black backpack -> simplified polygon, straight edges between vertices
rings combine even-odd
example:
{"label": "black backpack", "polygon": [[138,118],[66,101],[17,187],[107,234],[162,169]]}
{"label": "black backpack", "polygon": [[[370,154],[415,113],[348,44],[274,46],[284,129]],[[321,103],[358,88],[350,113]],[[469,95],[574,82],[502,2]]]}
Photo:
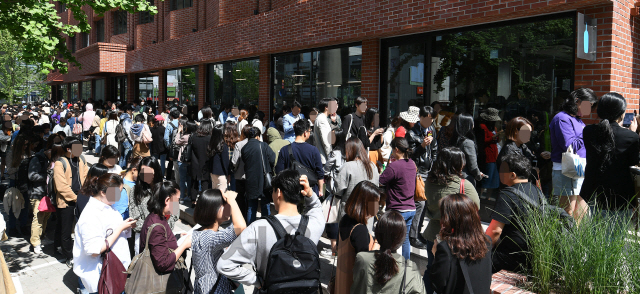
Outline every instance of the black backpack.
{"label": "black backpack", "polygon": [[24,159],[20,162],[16,178],[16,186],[22,194],[25,199],[29,199],[30,197],[29,191],[30,191],[28,175],[29,164],[32,157]]}
{"label": "black backpack", "polygon": [[168,150],[168,155],[169,159],[178,160],[179,160],[178,156],[180,152],[181,146],[174,143],[175,139],[175,137],[178,131],[178,127],[173,124],[173,122],[169,122],[169,126],[170,125],[173,127],[172,132],[169,139],[169,146],[164,146],[169,149]]}
{"label": "black backpack", "polygon": [[290,160],[289,164],[292,169],[297,171],[302,175],[306,175],[308,180],[309,184],[310,187],[314,187],[318,182],[318,180],[317,175],[315,171],[296,160],[293,154],[292,149],[292,144],[289,144],[288,148]]}
{"label": "black backpack", "polygon": [[52,202],[53,203],[55,203],[56,191],[55,193],[54,187],[53,172],[53,168],[49,168],[49,159],[45,156],[39,153],[36,153],[35,157],[38,159],[40,164],[42,168],[46,170],[46,175],[47,173],[46,179],[47,183],[45,187],[46,191],[45,189],[46,196],[48,196]]}
{"label": "black backpack", "polygon": [[301,218],[299,226],[294,235],[288,234],[278,219],[274,216],[269,216],[265,218],[273,228],[278,239],[271,249],[269,255],[266,274],[264,281],[259,293],[264,294],[277,294],[294,293],[301,294],[322,293],[320,279],[321,272],[320,259],[318,253],[316,244],[304,235],[308,225],[309,217],[304,214]]}

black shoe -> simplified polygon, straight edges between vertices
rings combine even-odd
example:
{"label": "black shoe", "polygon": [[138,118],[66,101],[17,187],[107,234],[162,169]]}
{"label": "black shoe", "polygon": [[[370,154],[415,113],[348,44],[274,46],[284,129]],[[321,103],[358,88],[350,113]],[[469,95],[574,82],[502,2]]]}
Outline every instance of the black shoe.
{"label": "black shoe", "polygon": [[410,245],[415,248],[425,250],[427,250],[427,246],[423,243],[418,240],[419,239],[414,238],[410,238]]}
{"label": "black shoe", "polygon": [[73,268],[73,259],[69,258],[70,259],[67,259],[65,263],[69,268]]}

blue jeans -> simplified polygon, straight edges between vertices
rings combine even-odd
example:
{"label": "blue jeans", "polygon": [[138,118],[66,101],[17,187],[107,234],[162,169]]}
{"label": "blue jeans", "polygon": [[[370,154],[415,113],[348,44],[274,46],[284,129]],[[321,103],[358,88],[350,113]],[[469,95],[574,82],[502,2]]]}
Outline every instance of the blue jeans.
{"label": "blue jeans", "polygon": [[119,166],[120,164],[121,168],[126,169],[127,167],[127,162],[129,158],[130,153],[133,147],[127,140],[125,140],[122,145],[121,158],[120,156]]}
{"label": "blue jeans", "polygon": [[186,199],[190,199],[189,194],[189,188],[190,190],[191,180],[190,173],[188,172],[190,165],[186,163],[180,162],[178,162],[180,179],[179,178],[179,183],[181,194],[180,198],[186,200]]}
{"label": "blue jeans", "polygon": [[167,156],[166,152],[165,154],[159,154],[161,155],[156,154],[152,154],[155,158],[159,160],[162,172],[162,175],[165,175],[165,168],[166,170],[165,164]]}
{"label": "blue jeans", "polygon": [[100,144],[101,136],[97,134],[95,134],[95,140],[94,153],[99,154],[101,151],[101,146]]}
{"label": "blue jeans", "polygon": [[416,212],[415,211],[404,212],[400,212],[404,219],[406,224],[406,236],[404,241],[402,245],[402,255],[405,259],[409,260],[411,251],[410,253],[411,248],[409,240],[409,233],[413,218]]}
{"label": "blue jeans", "polygon": [[431,268],[433,264],[434,260],[434,256],[432,252],[432,249],[434,245],[434,242],[426,240],[428,241],[424,244],[427,246],[428,260],[428,264],[426,269],[424,273],[423,280],[426,290],[426,294],[433,294],[432,283],[431,285],[430,276]]}
{"label": "blue jeans", "polygon": [[261,205],[262,217],[266,217],[266,216],[270,215],[270,202],[268,201],[264,198],[258,198],[260,199],[247,200],[248,209],[247,213],[248,219],[247,224],[250,224],[256,220],[256,215],[259,203]]}

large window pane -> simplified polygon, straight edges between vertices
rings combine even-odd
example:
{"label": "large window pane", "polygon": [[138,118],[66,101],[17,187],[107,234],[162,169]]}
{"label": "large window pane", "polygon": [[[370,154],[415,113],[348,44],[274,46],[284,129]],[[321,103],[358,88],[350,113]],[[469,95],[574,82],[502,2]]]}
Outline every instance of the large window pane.
{"label": "large window pane", "polygon": [[197,105],[197,82],[198,66],[193,67],[179,69],[168,70],[166,75],[167,79],[167,98],[166,105],[176,103],[190,105]]}
{"label": "large window pane", "polygon": [[213,108],[217,109],[224,104],[237,106],[247,108],[251,105],[258,106],[259,90],[259,59],[232,62],[227,62],[219,64],[212,64],[208,66],[208,98]]}
{"label": "large window pane", "polygon": [[99,42],[104,42],[104,19],[99,19],[101,20],[96,21],[95,30],[96,28],[96,41]]}
{"label": "large window pane", "polygon": [[137,98],[142,100],[149,101],[157,102],[159,94],[159,72],[150,73],[139,75],[138,80],[138,91]]}
{"label": "large window pane", "polygon": [[432,83],[430,101],[440,100],[455,105],[457,109],[470,113],[477,117],[482,110],[488,107],[494,107],[500,110],[505,122],[516,116],[523,116],[536,121],[541,121],[544,116],[552,114],[557,109],[561,99],[572,90],[574,62],[573,49],[575,44],[573,19],[567,18],[531,23],[503,26],[489,29],[432,36],[432,45],[431,69],[429,78]]}
{"label": "large window pane", "polygon": [[[362,46],[353,46],[332,49],[298,53],[274,57],[274,92],[273,107],[279,109],[286,105],[290,105],[295,100],[301,102],[304,108],[303,112],[306,116],[312,107],[316,107],[320,99],[328,97],[337,97],[342,105],[350,106],[360,94],[362,50]],[[340,110],[347,110],[344,106]]]}
{"label": "large window pane", "polygon": [[104,92],[105,94],[105,79],[97,79],[99,80],[95,80],[95,88],[93,89],[94,93],[94,100],[97,101],[104,101],[105,99]]}
{"label": "large window pane", "polygon": [[81,82],[81,88],[80,99],[83,100],[87,100],[91,98],[91,81],[83,81],[85,82]]}
{"label": "large window pane", "polygon": [[409,106],[422,106],[424,99],[424,74],[425,66],[424,57],[425,47],[424,43],[415,43],[405,45],[389,47],[388,52],[389,55],[387,96],[388,98],[388,117],[395,117],[401,112],[407,110]]}
{"label": "large window pane", "polygon": [[71,101],[77,101],[79,96],[78,87],[78,83],[71,83]]}

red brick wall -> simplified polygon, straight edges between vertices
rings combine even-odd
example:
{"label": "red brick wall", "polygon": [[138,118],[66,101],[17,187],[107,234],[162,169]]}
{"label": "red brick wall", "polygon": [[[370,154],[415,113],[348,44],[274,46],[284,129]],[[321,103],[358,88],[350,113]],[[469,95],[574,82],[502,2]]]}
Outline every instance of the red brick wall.
{"label": "red brick wall", "polygon": [[271,3],[271,9],[276,9],[292,4],[294,4],[298,1],[294,0],[272,0]]}
{"label": "red brick wall", "polygon": [[135,47],[137,49],[142,48],[146,46],[152,45],[155,40],[157,43],[157,24],[154,22],[150,23],[135,26],[136,30]]}
{"label": "red brick wall", "polygon": [[250,17],[254,15],[254,10],[258,9],[258,4],[256,0],[219,0],[219,23],[222,24],[236,21],[241,19]]}
{"label": "red brick wall", "polygon": [[[193,29],[197,29],[196,18],[196,10],[194,6],[189,8],[181,9],[172,11],[168,11],[164,24],[165,40],[174,39],[178,38],[184,35],[191,34]],[[165,3],[168,4],[169,0]]]}
{"label": "red brick wall", "polygon": [[369,107],[378,107],[379,99],[379,73],[380,51],[380,39],[369,39],[362,42],[362,63],[361,68],[362,72],[361,85],[361,96],[367,99],[367,103]]}
{"label": "red brick wall", "polygon": [[219,0],[211,0],[206,2],[205,10],[206,16],[204,17],[205,21],[205,28],[217,27],[219,22]]}

